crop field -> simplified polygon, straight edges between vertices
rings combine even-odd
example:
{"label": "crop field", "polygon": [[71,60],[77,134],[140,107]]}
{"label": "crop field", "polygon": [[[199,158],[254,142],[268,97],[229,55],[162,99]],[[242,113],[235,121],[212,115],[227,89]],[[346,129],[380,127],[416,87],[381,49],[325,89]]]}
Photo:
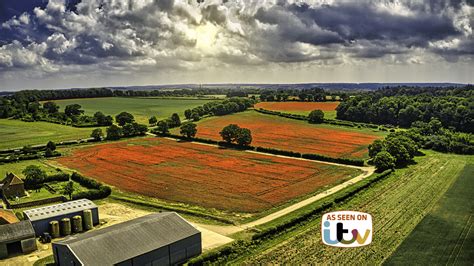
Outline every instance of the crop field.
{"label": "crop field", "polygon": [[[307,262],[329,264],[364,264],[377,265],[384,262],[413,230],[426,214],[438,205],[438,201],[458,178],[465,179],[464,169],[466,165],[473,163],[473,157],[427,152],[427,155],[416,159],[418,163],[408,168],[398,170],[390,176],[360,193],[356,197],[337,207],[336,210],[349,210],[366,212],[372,214],[374,221],[374,233],[373,242],[367,246],[356,248],[347,248],[343,249],[326,246],[321,243],[320,218],[314,220],[275,240],[263,250],[255,251],[256,255],[250,255],[245,258],[240,258],[244,264],[298,264]],[[431,262],[435,262],[436,255],[428,251],[438,250],[445,253],[450,251],[444,249],[451,239],[443,239],[443,234],[448,234],[457,239],[456,251],[463,250],[465,255],[472,251],[472,245],[468,245],[468,241],[472,241],[472,232],[470,238],[466,238],[464,250],[459,244],[463,237],[454,232],[446,233],[445,229],[452,230],[444,221],[421,234],[434,234],[438,237],[433,238],[434,243],[427,238],[424,246],[419,246],[417,250],[427,249],[426,254],[420,253],[421,257],[433,255]],[[446,193],[447,197],[457,201],[457,205],[470,201],[472,207],[472,190],[460,187],[454,191]],[[468,217],[463,216],[463,220],[451,225],[460,228],[456,228],[457,233],[466,232],[465,228]],[[401,263],[429,264],[429,262],[407,259]],[[455,199],[451,196],[453,192],[463,193],[459,195],[463,200]],[[454,202],[449,202],[447,207],[452,208]],[[450,216],[454,212],[450,212],[442,215]],[[472,185],[472,174],[468,182]],[[445,264],[439,260],[436,264]],[[419,255],[414,252],[413,258]],[[465,207],[457,207],[458,210]],[[461,185],[466,182],[462,180]]]}
{"label": "crop field", "polygon": [[458,179],[441,199],[422,221],[417,226],[413,232],[409,235],[390,258],[386,263],[390,265],[394,264],[399,265],[408,263],[430,265],[437,264],[450,265],[454,264],[461,265],[466,265],[471,264],[474,260],[474,230],[473,226],[474,222],[474,164],[470,164],[466,166]]}
{"label": "crop field", "polygon": [[[341,127],[325,124],[321,124],[317,125],[306,122],[269,115],[265,115],[254,111],[248,111],[231,115],[207,118],[198,123],[198,131],[197,136],[203,138],[221,140],[219,133],[223,128],[229,124],[237,124],[242,127],[249,128],[252,133],[252,145],[308,153],[320,154],[333,157],[354,158],[366,158],[368,152],[367,147],[376,139],[382,138],[383,134],[379,132],[373,132],[367,129],[361,129]],[[175,128],[174,133],[180,133]]]}
{"label": "crop field", "polygon": [[307,161],[218,148],[211,146],[159,138],[143,138],[132,140],[84,147],[72,150],[70,156],[57,159],[58,163],[72,169],[76,169],[83,174],[126,191],[133,192],[166,200],[225,210],[244,212],[255,212],[273,207],[287,201],[313,192],[323,187],[332,185],[357,175],[360,171],[349,168]]}
{"label": "crop field", "polygon": [[22,172],[27,166],[31,165],[35,165],[39,167],[43,170],[49,175],[51,174],[55,174],[59,173],[56,169],[56,168],[52,166],[47,163],[47,160],[42,160],[36,159],[38,160],[26,160],[13,163],[1,164],[0,165],[0,180],[1,180],[5,177],[7,173],[12,172],[21,178],[25,178]]}
{"label": "crop field", "polygon": [[301,102],[292,101],[288,102],[261,102],[255,105],[255,109],[262,108],[268,110],[277,111],[302,115],[308,115],[312,111],[318,109],[323,111],[325,115],[325,118],[334,119],[336,118],[336,108],[339,104],[339,102]]}
{"label": "crop field", "polygon": [[55,101],[61,108],[61,110],[64,110],[65,106],[72,104],[80,104],[87,115],[93,115],[95,112],[100,111],[107,115],[115,116],[116,115],[123,111],[133,114],[138,122],[148,124],[148,119],[152,116],[156,116],[158,120],[168,118],[174,113],[178,113],[183,120],[184,118],[184,111],[204,104],[212,100],[211,99],[173,98],[168,99],[164,98],[156,98],[152,97],[146,98],[136,98],[109,97],[105,98],[95,98],[75,99],[61,100]]}
{"label": "crop field", "polygon": [[57,142],[62,141],[89,138],[92,130],[92,128],[76,128],[52,123],[42,122],[26,122],[15,120],[0,119],[0,149],[14,148],[21,147],[28,145],[45,144],[49,141]]}

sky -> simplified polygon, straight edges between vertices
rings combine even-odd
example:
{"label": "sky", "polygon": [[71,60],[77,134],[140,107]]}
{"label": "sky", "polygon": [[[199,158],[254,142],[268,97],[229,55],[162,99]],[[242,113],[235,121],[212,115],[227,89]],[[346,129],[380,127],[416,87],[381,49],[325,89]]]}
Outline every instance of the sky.
{"label": "sky", "polygon": [[14,90],[34,88],[57,88],[199,83],[298,83],[321,82],[443,82],[474,83],[474,0],[435,0],[431,1],[411,0],[309,0],[305,1],[289,0],[30,0],[0,0],[0,90]]}

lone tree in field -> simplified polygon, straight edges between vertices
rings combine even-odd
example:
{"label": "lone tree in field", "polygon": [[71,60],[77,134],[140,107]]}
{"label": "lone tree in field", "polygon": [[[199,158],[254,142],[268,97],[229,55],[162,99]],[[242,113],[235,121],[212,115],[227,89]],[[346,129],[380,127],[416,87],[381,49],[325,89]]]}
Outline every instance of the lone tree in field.
{"label": "lone tree in field", "polygon": [[249,129],[245,128],[240,128],[238,132],[236,140],[239,145],[243,146],[247,146],[251,144],[252,140],[251,132]]}
{"label": "lone tree in field", "polygon": [[238,125],[234,124],[231,124],[223,128],[223,130],[219,133],[225,142],[226,141],[227,143],[231,143],[235,141],[236,141],[240,128]]}
{"label": "lone tree in field", "polygon": [[103,132],[101,128],[97,128],[93,130],[90,136],[96,140],[96,141],[100,141],[104,136]]}
{"label": "lone tree in field", "polygon": [[312,110],[308,116],[308,119],[310,123],[322,123],[324,120],[324,112],[320,110]]}
{"label": "lone tree in field", "polygon": [[63,192],[64,195],[68,195],[70,200],[72,200],[72,196],[75,191],[74,181],[73,183],[73,181],[69,181],[64,187]]}
{"label": "lone tree in field", "polygon": [[127,112],[121,112],[120,114],[116,115],[115,119],[117,123],[121,126],[124,126],[125,124],[134,122],[134,116],[131,114]]}
{"label": "lone tree in field", "polygon": [[377,171],[381,172],[385,170],[392,169],[395,167],[395,163],[396,159],[389,153],[386,151],[381,151],[374,157],[373,162],[377,170]]}
{"label": "lone tree in field", "polygon": [[197,125],[193,123],[189,122],[188,123],[184,123],[180,128],[180,134],[188,138],[190,138],[195,137],[195,136],[197,133]]}
{"label": "lone tree in field", "polygon": [[39,190],[41,187],[41,185],[46,177],[46,173],[39,167],[35,165],[30,165],[25,168],[22,172],[25,177],[24,184],[25,182],[25,188],[28,189],[34,189]]}
{"label": "lone tree in field", "polygon": [[52,151],[56,150],[56,144],[54,142],[50,141],[49,141],[46,146],[46,148],[51,150]]}
{"label": "lone tree in field", "polygon": [[157,123],[157,119],[156,116],[153,116],[149,118],[149,124],[153,126],[154,125]]}
{"label": "lone tree in field", "polygon": [[169,133],[169,128],[168,123],[164,120],[162,120],[157,123],[156,131],[162,134],[166,134]]}
{"label": "lone tree in field", "polygon": [[177,127],[181,125],[181,121],[179,115],[177,113],[173,113],[171,117],[171,125],[169,126],[173,127]]}
{"label": "lone tree in field", "polygon": [[115,125],[111,125],[111,126],[107,128],[106,133],[107,131],[107,136],[105,137],[109,140],[117,140],[121,138],[122,136],[122,129],[119,127]]}

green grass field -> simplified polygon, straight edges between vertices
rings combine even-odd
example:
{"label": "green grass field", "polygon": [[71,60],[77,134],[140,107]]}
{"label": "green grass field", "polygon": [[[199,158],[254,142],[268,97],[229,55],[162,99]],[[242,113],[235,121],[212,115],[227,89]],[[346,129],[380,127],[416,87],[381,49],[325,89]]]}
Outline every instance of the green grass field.
{"label": "green grass field", "polygon": [[28,145],[45,144],[49,141],[59,142],[60,141],[80,139],[89,137],[93,128],[76,128],[52,123],[42,122],[26,122],[15,120],[0,119],[0,149],[14,148],[21,147]]}
{"label": "green grass field", "polygon": [[48,175],[60,173],[60,172],[55,169],[57,168],[49,164],[47,160],[24,160],[26,161],[21,161],[13,163],[4,164],[0,164],[0,180],[4,178],[5,177],[7,173],[11,172],[22,178],[24,177],[22,173],[22,172],[26,167],[30,165],[34,165],[38,166],[45,171]]}
{"label": "green grass field", "polygon": [[474,262],[474,230],[473,226],[474,222],[474,164],[470,164],[466,166],[457,180],[422,221],[417,226],[387,261],[387,265],[404,265],[408,264],[431,265],[437,264],[450,265],[454,264],[461,265],[467,265]]}
{"label": "green grass field", "polygon": [[74,99],[62,100],[54,101],[62,108],[59,110],[64,110],[65,106],[72,104],[77,104],[81,105],[83,110],[85,110],[85,114],[92,115],[96,112],[100,111],[107,115],[111,115],[114,116],[123,111],[129,112],[134,115],[136,120],[141,123],[148,124],[148,119],[152,116],[156,116],[158,120],[168,118],[174,113],[178,113],[183,120],[184,118],[184,111],[204,104],[212,100],[213,99],[174,98],[156,98],[152,97],[148,98],[135,98],[109,97],[107,98],[96,98]]}
{"label": "green grass field", "polygon": [[[363,264],[381,264],[390,256],[438,201],[463,171],[465,166],[474,162],[474,157],[438,153],[426,151],[427,155],[415,158],[418,163],[407,168],[398,170],[390,176],[362,192],[352,199],[338,206],[335,210],[350,210],[367,212],[373,215],[374,221],[374,238],[371,244],[364,247],[343,249],[326,246],[321,243],[320,226],[320,218],[314,220],[287,233],[262,243],[261,247],[256,247],[246,255],[230,263],[259,264],[277,263],[282,264],[298,264],[310,261],[314,263]],[[467,250],[472,249],[471,245]]]}

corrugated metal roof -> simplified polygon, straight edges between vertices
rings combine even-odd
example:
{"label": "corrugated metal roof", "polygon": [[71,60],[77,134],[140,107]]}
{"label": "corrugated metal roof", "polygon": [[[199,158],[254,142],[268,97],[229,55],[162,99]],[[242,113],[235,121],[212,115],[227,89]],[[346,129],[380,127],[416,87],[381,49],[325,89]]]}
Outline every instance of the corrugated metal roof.
{"label": "corrugated metal roof", "polygon": [[91,201],[87,199],[78,200],[57,204],[38,208],[24,211],[24,213],[28,218],[29,220],[34,221],[41,220],[49,218],[63,215],[80,211],[96,208],[97,206]]}
{"label": "corrugated metal roof", "polygon": [[68,237],[65,240],[59,241],[55,244],[67,245],[77,257],[84,265],[112,265],[154,250],[194,235],[201,233],[199,231],[180,216],[173,212],[166,212],[152,214],[102,229]]}
{"label": "corrugated metal roof", "polygon": [[12,241],[25,239],[28,238],[35,237],[35,233],[30,221],[22,221],[20,222],[11,224],[1,225],[0,226],[0,243],[12,242]]}

